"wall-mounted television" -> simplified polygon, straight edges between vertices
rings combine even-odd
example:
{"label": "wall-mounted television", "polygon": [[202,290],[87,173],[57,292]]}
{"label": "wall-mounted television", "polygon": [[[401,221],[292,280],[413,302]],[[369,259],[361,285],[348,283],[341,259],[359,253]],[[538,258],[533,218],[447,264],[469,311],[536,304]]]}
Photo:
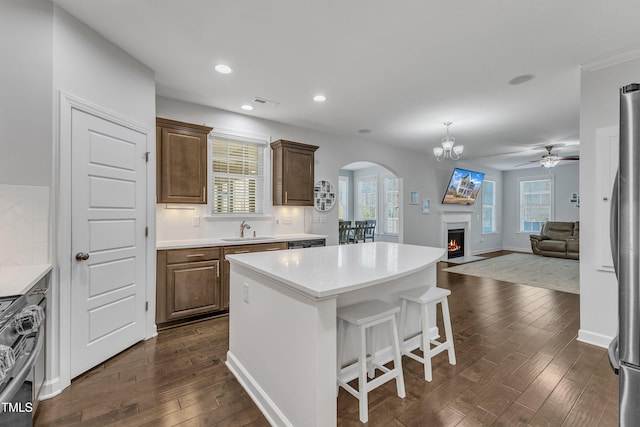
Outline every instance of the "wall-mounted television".
{"label": "wall-mounted television", "polygon": [[443,198],[442,203],[444,204],[473,205],[477,197],[484,178],[484,173],[472,171],[460,168],[455,168],[453,171]]}

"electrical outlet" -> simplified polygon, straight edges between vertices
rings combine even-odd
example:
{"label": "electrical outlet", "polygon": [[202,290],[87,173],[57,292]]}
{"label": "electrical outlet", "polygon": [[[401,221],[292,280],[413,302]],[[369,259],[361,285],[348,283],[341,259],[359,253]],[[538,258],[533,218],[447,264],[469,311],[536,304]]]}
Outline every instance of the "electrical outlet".
{"label": "electrical outlet", "polygon": [[275,219],[276,225],[280,225],[281,223],[281,218],[279,216],[275,217]]}
{"label": "electrical outlet", "polygon": [[246,283],[244,283],[243,290],[243,299],[248,305],[249,301],[249,285]]}
{"label": "electrical outlet", "polygon": [[199,227],[200,225],[200,218],[199,216],[196,216],[192,217],[192,225],[195,227]]}

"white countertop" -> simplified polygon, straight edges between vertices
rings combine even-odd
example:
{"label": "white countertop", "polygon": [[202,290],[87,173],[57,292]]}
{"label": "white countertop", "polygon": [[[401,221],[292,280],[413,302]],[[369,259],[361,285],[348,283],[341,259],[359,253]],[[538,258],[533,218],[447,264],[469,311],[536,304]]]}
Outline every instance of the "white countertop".
{"label": "white countertop", "polygon": [[395,279],[426,268],[439,261],[445,252],[445,248],[440,248],[381,242],[354,244],[301,249],[285,251],[263,252],[226,256],[232,264],[238,264],[274,279],[313,298],[325,298]]}
{"label": "white countertop", "polygon": [[211,238],[194,239],[157,241],[157,250],[184,248],[191,248],[213,246],[228,246],[267,243],[286,242],[293,241],[319,239],[326,239],[327,235],[305,234],[300,234],[294,234],[278,235],[253,237],[249,236],[243,240],[235,241],[223,240],[226,239],[235,239],[235,237]]}
{"label": "white countertop", "polygon": [[17,295],[24,294],[52,269],[52,264],[42,264],[42,265],[7,267],[0,267],[0,297],[5,296]]}

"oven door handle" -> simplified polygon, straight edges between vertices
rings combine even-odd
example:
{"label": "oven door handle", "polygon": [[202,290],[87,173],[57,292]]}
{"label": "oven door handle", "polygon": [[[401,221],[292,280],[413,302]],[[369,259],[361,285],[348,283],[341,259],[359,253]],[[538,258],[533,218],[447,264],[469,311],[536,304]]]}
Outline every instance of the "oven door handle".
{"label": "oven door handle", "polygon": [[[0,395],[0,402],[11,402],[13,398],[20,388],[29,374],[34,364],[34,362],[37,356],[42,349],[44,338],[43,324],[38,330],[36,334],[36,342],[26,361],[10,382],[6,386]],[[2,408],[0,406],[0,412],[2,412]]]}

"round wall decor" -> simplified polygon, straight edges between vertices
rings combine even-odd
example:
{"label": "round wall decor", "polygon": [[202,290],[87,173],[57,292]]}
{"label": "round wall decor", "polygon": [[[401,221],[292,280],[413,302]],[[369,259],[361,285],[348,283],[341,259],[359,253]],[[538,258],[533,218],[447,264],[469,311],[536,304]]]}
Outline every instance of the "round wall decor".
{"label": "round wall decor", "polygon": [[333,186],[329,181],[322,180],[317,182],[314,186],[314,205],[317,210],[323,211],[327,211],[333,208],[336,201],[336,196],[334,191]]}

